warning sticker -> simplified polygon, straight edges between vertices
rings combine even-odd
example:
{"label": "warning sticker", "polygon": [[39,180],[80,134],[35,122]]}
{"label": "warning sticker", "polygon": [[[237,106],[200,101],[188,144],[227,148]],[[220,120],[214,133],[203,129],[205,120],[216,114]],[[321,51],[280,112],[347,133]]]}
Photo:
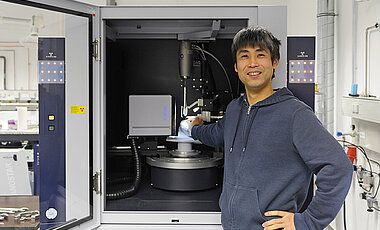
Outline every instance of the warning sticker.
{"label": "warning sticker", "polygon": [[79,105],[81,106],[70,106],[71,115],[72,114],[85,114],[85,106],[83,105]]}

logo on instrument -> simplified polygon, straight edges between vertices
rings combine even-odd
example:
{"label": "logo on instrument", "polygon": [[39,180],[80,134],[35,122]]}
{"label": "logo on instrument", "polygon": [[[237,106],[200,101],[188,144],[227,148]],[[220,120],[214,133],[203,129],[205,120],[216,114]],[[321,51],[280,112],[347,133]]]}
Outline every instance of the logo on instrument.
{"label": "logo on instrument", "polygon": [[308,57],[308,53],[307,55],[305,51],[300,51],[300,54],[297,55],[298,58],[307,58]]}
{"label": "logo on instrument", "polygon": [[58,57],[54,55],[54,52],[49,52],[49,55],[46,56],[46,58],[56,58]]}

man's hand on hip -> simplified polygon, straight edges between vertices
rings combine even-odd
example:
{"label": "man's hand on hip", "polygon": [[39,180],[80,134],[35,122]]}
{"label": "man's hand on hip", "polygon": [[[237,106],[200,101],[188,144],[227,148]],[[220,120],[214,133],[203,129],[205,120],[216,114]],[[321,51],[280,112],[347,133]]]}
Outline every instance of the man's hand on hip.
{"label": "man's hand on hip", "polygon": [[294,222],[294,213],[282,211],[269,211],[265,213],[265,216],[274,216],[280,217],[282,218],[273,219],[265,222],[261,225],[264,227],[264,230],[273,230],[277,229],[290,230],[296,230]]}

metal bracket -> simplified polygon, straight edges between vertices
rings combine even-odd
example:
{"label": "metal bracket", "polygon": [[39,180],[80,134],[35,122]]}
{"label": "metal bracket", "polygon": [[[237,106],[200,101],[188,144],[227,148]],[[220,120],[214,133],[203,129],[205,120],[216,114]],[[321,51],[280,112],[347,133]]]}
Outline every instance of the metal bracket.
{"label": "metal bracket", "polygon": [[100,61],[101,59],[100,54],[101,56],[101,42],[100,44],[101,39],[100,38],[96,38],[94,42],[92,43],[93,47],[93,54],[92,54],[96,61]]}
{"label": "metal bracket", "polygon": [[102,190],[101,181],[101,169],[98,173],[97,171],[93,177],[93,190],[97,193],[95,194],[101,195],[102,193],[101,188]]}
{"label": "metal bracket", "polygon": [[116,6],[117,4],[115,0],[107,0],[107,6]]}
{"label": "metal bracket", "polygon": [[116,42],[116,37],[117,39],[118,34],[114,29],[107,25],[106,26],[106,33],[107,39],[109,39],[113,41],[114,42]]}
{"label": "metal bracket", "polygon": [[217,35],[219,32],[221,28],[221,20],[213,20],[211,28],[209,30],[205,31],[191,32],[182,34],[178,34],[178,40],[215,40]]}

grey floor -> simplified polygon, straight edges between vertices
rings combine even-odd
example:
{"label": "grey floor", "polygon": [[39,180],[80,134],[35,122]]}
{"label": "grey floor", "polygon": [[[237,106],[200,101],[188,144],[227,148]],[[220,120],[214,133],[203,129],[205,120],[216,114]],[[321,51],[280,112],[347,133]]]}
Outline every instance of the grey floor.
{"label": "grey floor", "polygon": [[106,210],[109,211],[177,211],[220,211],[218,204],[218,200],[221,193],[221,186],[216,187],[216,188],[203,191],[187,192],[179,192],[169,191],[153,188],[150,184],[150,178],[144,178],[140,186],[138,193],[131,197],[118,200],[108,200],[106,203]]}

